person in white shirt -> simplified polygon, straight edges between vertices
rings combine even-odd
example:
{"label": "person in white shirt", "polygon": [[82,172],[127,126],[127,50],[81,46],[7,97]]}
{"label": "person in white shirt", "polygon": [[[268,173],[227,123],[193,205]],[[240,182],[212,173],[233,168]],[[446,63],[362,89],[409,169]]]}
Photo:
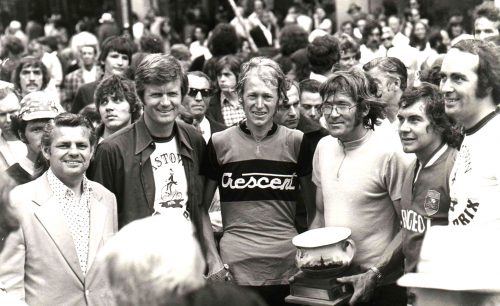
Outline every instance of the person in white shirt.
{"label": "person in white shirt", "polygon": [[500,102],[500,61],[495,44],[479,40],[463,40],[453,46],[444,57],[441,69],[441,77],[440,88],[445,98],[445,107],[446,113],[465,129],[465,137],[462,143],[450,177],[450,193],[451,203],[448,217],[451,225],[463,226],[500,221],[500,208],[498,201],[500,194],[500,162],[498,158],[500,151],[500,141],[497,134],[500,129],[500,118],[497,114],[497,107]]}

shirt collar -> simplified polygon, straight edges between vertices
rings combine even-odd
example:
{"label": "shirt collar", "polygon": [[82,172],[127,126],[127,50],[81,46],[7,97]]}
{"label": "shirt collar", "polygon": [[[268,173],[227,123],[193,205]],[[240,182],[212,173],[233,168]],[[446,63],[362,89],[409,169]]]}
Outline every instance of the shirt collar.
{"label": "shirt collar", "polygon": [[238,106],[238,102],[235,104],[230,101],[226,96],[223,91],[222,93],[221,91],[221,106],[229,105],[230,106],[236,107]]}
{"label": "shirt collar", "polygon": [[[134,123],[135,127],[136,136],[135,155],[140,153],[153,143],[153,140],[149,131],[144,121],[144,116],[142,115],[139,120]],[[181,145],[185,147],[190,151],[193,149],[189,141],[189,136],[185,133],[187,133],[184,129],[180,128],[176,120],[174,123],[173,132],[177,136],[179,141]]]}
{"label": "shirt collar", "polygon": [[468,136],[472,135],[473,134],[478,131],[484,126],[492,119],[498,114],[497,111],[493,111],[482,119],[472,127],[468,129],[465,130],[465,135]]}
{"label": "shirt collar", "polygon": [[[49,185],[52,191],[58,200],[62,201],[64,197],[69,191],[71,195],[74,195],[74,192],[69,188],[58,178],[56,176],[51,169],[50,167],[47,171],[47,177]],[[90,194],[92,191],[92,189],[84,173],[82,183],[82,195],[85,194]],[[62,191],[62,194],[61,194],[57,191]]]}
{"label": "shirt collar", "polygon": [[[248,128],[246,124],[246,120],[242,120],[241,122],[240,120],[239,126],[240,128],[245,134],[252,135],[250,130]],[[273,122],[273,124],[271,128],[268,132],[266,136],[270,136],[274,134],[278,128],[278,126],[277,124]]]}

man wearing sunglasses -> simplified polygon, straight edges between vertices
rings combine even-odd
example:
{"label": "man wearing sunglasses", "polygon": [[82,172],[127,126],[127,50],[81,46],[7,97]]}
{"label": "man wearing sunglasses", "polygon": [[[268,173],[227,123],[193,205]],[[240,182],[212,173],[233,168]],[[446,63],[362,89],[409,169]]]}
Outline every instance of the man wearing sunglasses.
{"label": "man wearing sunglasses", "polygon": [[192,123],[202,135],[207,144],[211,135],[216,132],[224,130],[226,126],[214,120],[209,117],[205,116],[211,98],[213,94],[210,84],[211,84],[209,77],[205,73],[198,71],[194,71],[187,74],[189,88],[187,94],[183,100],[183,104],[187,112],[187,116],[191,120],[184,120],[187,121],[192,121]]}
{"label": "man wearing sunglasses", "polygon": [[[350,228],[357,250],[346,276],[337,280],[346,283],[352,283],[356,290],[364,285],[358,276],[348,276],[368,271],[377,281],[378,285],[372,298],[367,305],[406,305],[406,290],[396,287],[395,282],[400,272],[397,268],[385,272],[383,276],[375,265],[396,234],[398,226],[397,209],[401,196],[401,189],[406,162],[401,149],[395,142],[386,142],[386,134],[375,131],[375,123],[384,116],[384,105],[375,96],[377,87],[362,69],[355,67],[347,71],[335,72],[320,88],[320,93],[324,102],[322,108],[331,136],[324,137],[319,141],[313,159],[313,170],[312,179],[317,187],[316,198],[316,213],[311,228],[330,226],[342,226]],[[357,302],[358,296],[352,296],[351,305]]]}

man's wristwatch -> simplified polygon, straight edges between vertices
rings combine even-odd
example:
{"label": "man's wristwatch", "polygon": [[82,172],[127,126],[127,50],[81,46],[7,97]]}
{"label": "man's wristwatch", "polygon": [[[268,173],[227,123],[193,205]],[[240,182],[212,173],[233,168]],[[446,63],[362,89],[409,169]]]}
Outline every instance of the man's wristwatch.
{"label": "man's wristwatch", "polygon": [[378,282],[382,277],[382,274],[378,268],[374,266],[370,268],[369,271],[372,271],[375,275]]}

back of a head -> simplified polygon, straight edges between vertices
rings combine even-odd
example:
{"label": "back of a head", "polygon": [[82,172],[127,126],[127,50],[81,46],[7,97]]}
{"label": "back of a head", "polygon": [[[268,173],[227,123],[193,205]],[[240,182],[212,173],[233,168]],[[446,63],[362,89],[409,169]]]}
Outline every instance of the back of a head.
{"label": "back of a head", "polygon": [[234,27],[229,24],[225,23],[221,23],[216,26],[212,32],[212,34],[208,43],[208,47],[213,56],[217,57],[230,54],[235,54],[238,52],[239,44],[239,40]]}
{"label": "back of a head", "polygon": [[307,47],[308,43],[308,33],[304,29],[297,25],[287,25],[281,30],[280,37],[280,51],[283,56],[290,56],[294,52],[302,48]]}
{"label": "back of a head", "polygon": [[106,270],[112,293],[118,305],[164,305],[168,298],[183,295],[200,288],[206,284],[203,275],[205,267],[205,262],[199,245],[195,237],[194,229],[191,223],[181,216],[174,214],[164,214],[135,221],[122,228],[104,247],[99,258]]}
{"label": "back of a head", "polygon": [[139,42],[141,51],[145,53],[164,53],[164,47],[162,39],[160,36],[152,34],[147,34],[142,36]]}
{"label": "back of a head", "polygon": [[322,74],[329,72],[333,66],[339,62],[340,58],[340,47],[338,39],[331,35],[324,35],[326,36],[317,37],[307,48],[307,57],[311,66],[311,70],[315,73]]}

